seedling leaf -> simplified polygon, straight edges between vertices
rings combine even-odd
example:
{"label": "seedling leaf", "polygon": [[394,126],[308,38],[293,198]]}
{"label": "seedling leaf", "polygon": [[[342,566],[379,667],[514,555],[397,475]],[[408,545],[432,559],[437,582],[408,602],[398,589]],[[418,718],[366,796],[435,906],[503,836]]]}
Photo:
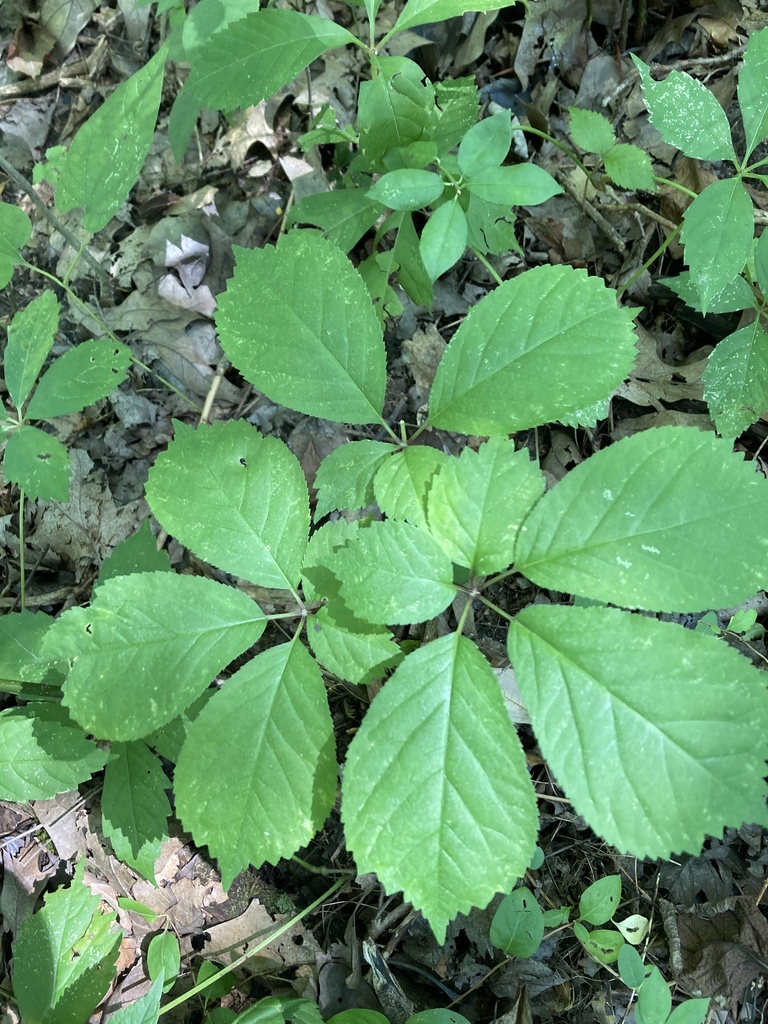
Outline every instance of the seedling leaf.
{"label": "seedling leaf", "polygon": [[579,904],[579,920],[590,925],[602,925],[609,921],[614,915],[618,908],[621,896],[621,875],[611,875],[601,877],[585,889],[581,896]]}
{"label": "seedling leaf", "polygon": [[610,121],[603,115],[596,111],[575,107],[568,107],[570,117],[569,130],[574,143],[584,151],[597,154],[604,157],[616,143],[614,128]]}
{"label": "seedling leaf", "polygon": [[57,358],[43,376],[33,394],[25,415],[33,419],[48,419],[76,412],[106,396],[125,380],[132,356],[129,348],[123,344],[106,339],[83,342]]}
{"label": "seedling leaf", "polygon": [[4,472],[7,481],[17,484],[30,499],[40,498],[47,501],[56,500],[64,502],[68,500],[71,471],[69,455],[65,446],[56,438],[35,427],[23,425],[8,437],[4,458]]}
{"label": "seedling leaf", "polygon": [[604,160],[606,172],[615,184],[623,189],[656,191],[651,162],[649,154],[635,145],[629,144],[620,144],[613,147],[605,156]]}
{"label": "seedling leaf", "polygon": [[461,140],[458,150],[458,163],[461,174],[470,179],[478,172],[488,167],[499,167],[508,155],[512,140],[511,115],[509,110],[504,110],[482,120],[470,128]]}
{"label": "seedling leaf", "polygon": [[365,508],[374,502],[373,480],[377,470],[389,456],[397,450],[394,444],[369,440],[360,440],[339,446],[324,459],[318,470],[315,481],[318,495],[314,516],[315,522],[334,510],[353,510]]}
{"label": "seedling leaf", "polygon": [[52,290],[46,290],[36,297],[22,310],[15,314],[8,329],[8,339],[4,354],[4,375],[9,394],[18,413],[20,414],[53,344],[59,321],[59,304]]}
{"label": "seedling leaf", "polygon": [[308,626],[308,640],[317,659],[327,670],[342,679],[355,684],[360,684],[382,676],[385,670],[401,660],[402,654],[389,631],[381,627],[368,626],[365,630],[352,628],[345,621],[337,622],[331,609],[323,606],[312,618]]}
{"label": "seedling leaf", "polygon": [[404,897],[424,912],[439,942],[443,942],[448,921],[473,905],[485,906],[495,892],[510,888],[528,867],[536,838],[537,809],[522,750],[494,674],[476,647],[465,637],[451,633],[409,654],[376,697],[349,749],[343,783],[342,813],[348,842],[360,872],[373,871],[391,892],[402,888]]}
{"label": "seedling leaf", "polygon": [[13,274],[14,266],[25,262],[19,251],[28,241],[32,233],[32,226],[28,216],[21,209],[7,202],[0,202],[0,287],[5,287],[9,282]]}
{"label": "seedling leaf", "polygon": [[705,834],[719,835],[725,826],[766,820],[763,775],[768,717],[768,698],[760,673],[733,649],[677,625],[611,608],[531,606],[516,616],[508,635],[509,654],[542,752],[576,809],[607,842],[638,857],[667,858],[672,853],[699,851]]}
{"label": "seedling leaf", "polygon": [[490,203],[504,207],[537,205],[554,196],[562,193],[563,189],[552,176],[535,164],[525,163],[512,166],[487,166],[480,169],[467,181],[465,186],[470,193]]}
{"label": "seedling leaf", "polygon": [[498,9],[499,0],[407,0],[405,5],[390,35],[428,23],[443,21],[450,18],[459,17],[468,11],[490,11]]}
{"label": "seedling leaf", "polygon": [[468,236],[467,218],[458,201],[454,199],[443,204],[432,214],[422,231],[420,242],[420,255],[429,278],[433,282],[454,265],[462,256],[467,246]]}
{"label": "seedling leaf", "polygon": [[427,496],[432,481],[437,471],[451,461],[442,451],[426,446],[411,446],[395,454],[382,465],[374,479],[374,493],[380,509],[391,519],[406,520],[414,525],[425,529],[427,524],[426,516]]}
{"label": "seedling leaf", "polygon": [[768,336],[757,318],[753,323],[738,330],[720,341],[711,354],[702,378],[705,386],[704,395],[719,433],[725,438],[734,439],[759,418],[768,406]]}
{"label": "seedling leaf", "polygon": [[541,944],[544,931],[544,915],[537,901],[528,888],[520,886],[504,898],[495,913],[490,927],[489,936],[491,942],[507,956],[526,958],[533,956]]}
{"label": "seedling leaf", "polygon": [[418,210],[440,198],[443,192],[444,185],[440,176],[430,171],[405,168],[392,171],[381,176],[373,186],[366,193],[367,197],[393,210],[406,211]]}

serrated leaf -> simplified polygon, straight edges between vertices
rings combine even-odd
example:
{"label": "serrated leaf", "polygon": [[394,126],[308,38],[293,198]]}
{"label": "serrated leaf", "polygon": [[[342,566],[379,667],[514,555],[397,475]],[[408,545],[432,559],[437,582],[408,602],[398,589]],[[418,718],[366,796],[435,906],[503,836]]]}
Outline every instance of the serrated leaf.
{"label": "serrated leaf", "polygon": [[5,679],[36,682],[43,681],[49,666],[40,656],[40,649],[44,636],[53,621],[52,617],[43,612],[33,613],[26,610],[18,613],[6,612],[0,619],[0,677]]}
{"label": "serrated leaf", "polygon": [[282,86],[290,82],[308,65],[327,50],[358,41],[347,30],[331,21],[290,10],[264,9],[240,19],[214,35],[197,49],[189,81],[190,90],[204,106],[216,109],[245,108],[272,96]]}
{"label": "serrated leaf", "polygon": [[344,547],[336,552],[332,564],[341,582],[341,596],[360,618],[378,624],[402,624],[420,622],[435,617],[451,603],[456,593],[450,559],[429,534],[407,523],[390,521],[372,523],[368,528],[357,531]]}
{"label": "serrated leaf", "polygon": [[236,249],[237,267],[225,293],[220,296],[216,320],[224,353],[247,379],[274,400],[306,414],[349,423],[380,423],[386,379],[385,354],[382,332],[361,277],[338,247],[315,232],[296,230],[283,238],[278,249],[268,246],[260,250]]}
{"label": "serrated leaf", "polygon": [[306,223],[322,228],[326,237],[333,242],[344,252],[349,252],[385,211],[382,205],[368,197],[362,189],[342,189],[304,197],[292,210],[290,216],[290,223]]}
{"label": "serrated leaf", "polygon": [[171,813],[171,807],[165,792],[172,785],[162,769],[160,761],[142,739],[127,743],[112,743],[111,756],[105,771],[101,803],[103,832],[110,840],[117,859],[132,866],[145,878],[154,883],[154,864],[160,853],[162,843],[167,837],[167,820]]}
{"label": "serrated leaf", "polygon": [[348,509],[352,511],[364,508],[374,502],[373,480],[377,470],[398,448],[393,444],[369,440],[360,440],[341,445],[329,454],[320,465],[315,480],[318,496],[314,516],[316,522],[332,511]]}
{"label": "serrated leaf", "polygon": [[438,155],[443,155],[457,145],[476,122],[478,117],[479,95],[474,76],[467,76],[459,79],[449,79],[435,84],[436,104],[431,113],[431,122],[429,134],[437,146]]}
{"label": "serrated leaf", "polygon": [[606,172],[615,184],[623,189],[655,191],[656,189],[651,161],[649,154],[634,144],[620,144],[615,146],[605,155],[604,160]]}
{"label": "serrated leaf", "polygon": [[544,928],[544,915],[537,901],[528,888],[520,886],[504,898],[494,914],[489,931],[489,940],[507,956],[526,958],[533,956],[540,946],[543,938]]}
{"label": "serrated leaf", "polygon": [[610,875],[601,877],[587,887],[582,893],[579,903],[579,921],[592,925],[601,925],[606,923],[613,917],[619,906],[621,895],[621,875]]}
{"label": "serrated leaf", "polygon": [[563,189],[551,175],[536,165],[528,163],[498,167],[491,166],[480,169],[464,186],[470,193],[485,201],[502,206],[527,206],[539,204],[554,196],[562,193]]}
{"label": "serrated leaf", "polygon": [[433,22],[439,22],[462,15],[468,11],[493,11],[498,9],[498,0],[407,0],[394,27],[388,35],[390,36],[402,31]]}
{"label": "serrated leaf", "polygon": [[470,128],[461,140],[458,150],[458,163],[461,174],[468,178],[487,167],[499,167],[508,155],[512,140],[511,115],[509,110],[504,110],[482,120]]}
{"label": "serrated leaf", "polygon": [[[746,280],[742,277],[737,277],[709,301],[707,308],[707,313],[721,313],[738,311],[749,308],[754,305],[755,299],[752,289]],[[701,313],[701,302],[698,289],[693,282],[689,271],[684,271],[674,278],[665,278],[659,279],[659,283],[666,285],[685,303]]]}
{"label": "serrated leaf", "polygon": [[189,10],[182,26],[182,41],[186,56],[190,58],[209,41],[214,34],[246,16],[259,10],[261,0],[227,0],[226,4],[218,0],[202,0]]}
{"label": "serrated leaf", "polygon": [[30,499],[40,498],[47,501],[57,500],[64,502],[68,501],[71,472],[69,454],[65,446],[56,438],[35,427],[23,425],[8,437],[3,466],[6,480],[19,486]]}
{"label": "serrated leaf", "polygon": [[[336,766],[332,723],[320,669],[299,642],[271,647],[236,672],[191,725],[174,776],[177,807],[185,827],[217,857],[225,889],[230,885],[234,876],[250,864],[275,863],[306,844],[323,823],[335,800]],[[226,790],[211,785],[211,778],[227,779]]]}
{"label": "serrated leaf", "polygon": [[59,322],[59,304],[52,289],[47,289],[35,298],[22,310],[15,314],[7,331],[7,343],[4,353],[4,375],[7,389],[19,415],[53,345]]}
{"label": "serrated leaf", "polygon": [[455,563],[467,567],[472,576],[503,570],[512,562],[520,526],[534,504],[544,492],[545,480],[525,449],[515,453],[514,441],[496,438],[482,445],[477,452],[466,446],[459,458],[450,460],[439,472],[432,482],[428,498],[429,530]]}
{"label": "serrated leaf", "polygon": [[157,540],[151,530],[149,518],[146,518],[135,533],[117,544],[111,553],[103,560],[95,587],[109,578],[141,572],[171,571],[170,557],[165,549],[157,550]]}
{"label": "serrated leaf", "polygon": [[[349,539],[356,535],[360,522],[340,519],[326,524],[312,534],[308,547],[303,568],[302,587],[306,601],[327,600],[339,597],[340,584],[331,567],[335,557],[335,552],[345,545]],[[365,629],[370,625],[357,620]]]}
{"label": "serrated leaf", "polygon": [[406,448],[395,454],[380,467],[374,479],[374,493],[380,509],[389,519],[406,520],[415,526],[426,529],[427,523],[426,517],[427,497],[432,479],[441,466],[449,462],[446,454],[434,448],[415,445]]}
{"label": "serrated leaf", "polygon": [[641,76],[644,95],[652,123],[661,134],[665,142],[679,149],[687,156],[695,159],[711,161],[736,159],[727,118],[715,96],[702,83],[683,72],[673,70],[663,81],[657,82],[651,78],[648,67],[634,54],[630,54]]}
{"label": "serrated leaf", "polygon": [[623,606],[658,611],[699,611],[739,604],[760,589],[768,571],[768,542],[754,531],[766,499],[767,482],[754,472],[754,466],[733,453],[731,444],[694,428],[665,427],[653,429],[622,439],[579,465],[541,499],[522,528],[516,554],[516,567],[541,586]]}
{"label": "serrated leaf", "polygon": [[603,115],[595,111],[574,107],[568,107],[570,117],[569,130],[574,143],[582,150],[604,156],[611,150],[616,141],[614,128],[610,121]]}
{"label": "serrated leaf", "polygon": [[705,834],[719,835],[725,826],[766,821],[764,771],[768,730],[768,699],[763,679],[754,667],[731,648],[677,625],[615,609],[533,605],[517,615],[508,634],[509,653],[542,753],[579,814],[609,843],[640,858],[668,858],[671,853],[699,852]]}
{"label": "serrated leaf", "polygon": [[[632,310],[617,308],[614,294],[600,280],[568,266],[542,266],[505,282],[478,302],[454,336],[439,365],[430,396],[429,422],[440,428],[481,435],[507,434],[544,423],[606,397],[628,374],[635,357]],[[558,373],[553,376],[551,366],[558,366]]]}
{"label": "serrated leaf", "polygon": [[93,895],[83,882],[85,861],[81,860],[69,888],[57,890],[46,895],[42,909],[24,921],[13,947],[13,972],[14,994],[25,1024],[80,1024],[88,1019],[109,988],[113,978],[122,932],[112,928],[116,914],[100,912],[100,896]]}
{"label": "serrated leaf", "polygon": [[230,420],[195,429],[175,420],[175,438],[151,469],[146,488],[147,501],[159,522],[183,544],[213,565],[265,587],[292,589],[298,584],[309,528],[309,507],[306,483],[300,464],[284,443],[273,437],[264,437],[245,420]]}
{"label": "serrated leaf", "polygon": [[18,803],[38,799],[46,799],[74,789],[103,767],[107,754],[85,737],[83,731],[69,717],[64,709],[54,704],[35,704],[22,708],[13,708],[0,712],[0,798]]}
{"label": "serrated leaf", "polygon": [[437,174],[426,170],[404,168],[383,174],[366,193],[367,197],[374,200],[391,209],[402,211],[411,211],[420,209],[432,203],[442,195],[444,187],[443,179]]}
{"label": "serrated leaf", "polygon": [[361,684],[384,675],[385,670],[392,667],[401,660],[402,654],[390,631],[380,627],[369,626],[365,631],[353,629],[336,621],[332,609],[326,606],[318,610],[309,623],[307,632],[308,640],[317,659],[327,670],[342,679],[354,684]]}
{"label": "serrated leaf", "polygon": [[684,214],[684,225],[680,236],[685,248],[685,258],[690,268],[691,279],[699,291],[702,312],[707,313],[711,300],[734,280],[743,270],[751,251],[754,231],[754,212],[752,202],[742,182],[737,178],[716,180],[695,198]]}
{"label": "serrated leaf", "polygon": [[375,871],[388,891],[403,890],[405,899],[424,912],[439,943],[443,942],[448,921],[473,905],[484,907],[496,892],[510,889],[529,864],[537,832],[537,808],[522,749],[494,674],[474,644],[458,634],[449,634],[410,653],[374,700],[348,751],[343,783],[342,812],[347,840],[360,872]]}
{"label": "serrated leaf", "polygon": [[718,431],[725,438],[734,439],[756,421],[768,407],[768,336],[761,326],[758,319],[748,326],[740,329],[718,342],[710,356],[702,379],[704,383],[704,396]]}
{"label": "serrated leaf", "polygon": [[422,231],[420,246],[420,254],[427,273],[431,281],[435,281],[461,258],[467,246],[468,236],[468,228],[467,219],[456,198],[441,205],[430,217]]}
{"label": "serrated leaf", "polygon": [[130,349],[123,344],[107,339],[84,341],[57,358],[42,377],[33,394],[26,412],[27,417],[35,419],[48,419],[76,412],[106,396],[127,378],[127,373],[132,357]]}
{"label": "serrated leaf", "polygon": [[19,251],[28,241],[32,233],[32,225],[26,213],[18,207],[6,202],[0,202],[0,288],[4,288],[9,282],[13,274],[14,267],[25,262]]}
{"label": "serrated leaf", "polygon": [[88,231],[96,232],[104,228],[126,198],[141,170],[152,143],[161,96],[167,48],[163,47],[146,65],[115,89],[104,103],[79,129],[71,144],[61,172],[56,190],[56,206],[64,212],[79,206],[84,211],[83,222]]}
{"label": "serrated leaf", "polygon": [[358,122],[360,126],[360,147],[365,169],[381,171],[383,157],[389,150],[404,147],[425,137],[428,131],[434,106],[435,89],[416,63],[404,57],[379,57],[377,61],[379,74],[370,81],[362,83],[359,90],[358,111]]}
{"label": "serrated leaf", "polygon": [[768,33],[763,29],[751,33],[743,59],[743,64],[739,74],[737,91],[739,106],[745,133],[745,150],[744,157],[746,161],[757,146],[768,134],[768,95],[765,90],[768,79]]}
{"label": "serrated leaf", "polygon": [[206,578],[166,573],[143,573],[106,580],[97,590],[89,608],[73,608],[64,613],[46,634],[42,652],[45,657],[69,659],[72,665],[64,688],[64,703],[78,722],[96,736],[116,740],[137,740],[175,718],[199,696],[222,668],[258,640],[267,623],[259,607],[241,592]]}

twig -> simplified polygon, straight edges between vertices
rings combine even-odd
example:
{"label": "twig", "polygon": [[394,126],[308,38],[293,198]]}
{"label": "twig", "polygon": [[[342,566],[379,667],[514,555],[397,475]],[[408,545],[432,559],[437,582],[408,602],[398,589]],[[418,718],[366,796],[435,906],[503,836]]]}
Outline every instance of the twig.
{"label": "twig", "polygon": [[574,187],[567,176],[563,174],[555,174],[556,178],[568,194],[576,201],[583,211],[613,243],[622,255],[626,255],[626,244],[619,234],[600,212]]}
{"label": "twig", "polygon": [[[59,87],[82,88],[89,79],[100,72],[105,63],[107,54],[108,39],[105,35],[98,42],[91,55],[74,61],[34,79],[29,79],[16,83],[0,86],[0,102],[11,100]],[[82,76],[82,81],[77,81]]]}
{"label": "twig", "polygon": [[[0,169],[19,187],[24,191],[36,207],[56,230],[60,233],[76,252],[80,250],[81,244],[73,233],[61,223],[54,213],[43,203],[33,186],[16,168],[0,155]],[[107,272],[86,248],[82,253],[86,261],[104,283],[109,283],[110,279]]]}
{"label": "twig", "polygon": [[637,212],[648,218],[653,220],[670,230],[675,230],[678,226],[673,222],[641,203],[629,202],[625,203],[602,203],[599,209],[610,212]]}

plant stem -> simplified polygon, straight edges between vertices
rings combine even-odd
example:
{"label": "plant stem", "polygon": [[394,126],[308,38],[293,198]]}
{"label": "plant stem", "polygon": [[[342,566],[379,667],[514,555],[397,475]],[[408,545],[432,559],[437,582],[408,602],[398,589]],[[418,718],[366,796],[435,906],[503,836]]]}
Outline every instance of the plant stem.
{"label": "plant stem", "polygon": [[485,267],[491,276],[495,281],[497,285],[503,285],[503,280],[495,269],[481,252],[473,247],[470,247],[472,252],[476,257]]}
{"label": "plant stem", "polygon": [[274,940],[294,926],[299,921],[312,912],[333,895],[347,883],[348,877],[339,879],[324,893],[304,910],[280,925],[258,944],[217,973],[200,983],[184,994],[178,997],[160,1009],[158,1016],[162,1015],[187,1001],[190,997],[203,991],[225,975],[234,971],[252,957],[270,945]]}
{"label": "plant stem", "polygon": [[688,188],[673,180],[654,175],[652,180],[656,183],[662,185],[667,185],[680,191],[694,199],[698,198],[698,193]]}
{"label": "plant stem", "polygon": [[559,149],[573,161],[582,171],[590,182],[593,182],[592,174],[575,152],[549,134],[545,132],[528,125],[512,125],[512,129],[535,135],[549,142]]}
{"label": "plant stem", "polygon": [[42,697],[51,697],[59,699],[63,696],[60,688],[50,684],[22,682],[12,680],[0,679],[0,692],[20,697],[31,700],[36,700]]}
{"label": "plant stem", "polygon": [[682,222],[669,234],[657,249],[640,267],[636,272],[621,288],[617,289],[617,301],[645,271],[651,265],[662,255],[672,241],[680,232],[682,228]]}
{"label": "plant stem", "polygon": [[23,488],[20,488],[19,511],[19,540],[20,546],[19,555],[20,577],[20,601],[22,612],[25,608],[26,597],[25,582],[25,538],[24,523],[25,501],[25,492]]}

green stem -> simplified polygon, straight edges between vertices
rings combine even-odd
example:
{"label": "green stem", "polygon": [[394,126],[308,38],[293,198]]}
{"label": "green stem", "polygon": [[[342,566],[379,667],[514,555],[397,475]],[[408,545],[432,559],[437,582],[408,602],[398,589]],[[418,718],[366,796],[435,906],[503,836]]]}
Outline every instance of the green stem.
{"label": "green stem", "polygon": [[662,255],[672,241],[680,232],[682,228],[682,222],[671,232],[657,249],[641,266],[631,278],[627,281],[617,291],[617,301],[645,271],[650,266]]}
{"label": "green stem", "polygon": [[513,130],[517,130],[526,133],[535,135],[549,142],[570,158],[582,171],[590,182],[592,179],[592,175],[589,170],[575,152],[565,145],[547,133],[528,125],[512,125]]}
{"label": "green stem", "polygon": [[472,252],[476,257],[485,267],[495,281],[497,285],[502,285],[503,281],[499,274],[482,253],[474,247],[470,247]]}
{"label": "green stem", "polygon": [[698,193],[688,188],[673,180],[654,175],[652,180],[657,184],[669,186],[678,190],[690,197],[694,199],[698,198]]}
{"label": "green stem", "polygon": [[289,858],[305,870],[314,874],[327,876],[332,874],[351,878],[355,876],[355,872],[350,870],[340,870],[328,869],[314,865],[295,855]]}
{"label": "green stem", "polygon": [[37,700],[44,697],[48,697],[61,699],[62,693],[60,688],[50,684],[22,682],[12,680],[0,679],[0,692],[23,698],[29,700]]}
{"label": "green stem", "polygon": [[[481,594],[479,598],[488,608],[512,624],[513,617]],[[492,580],[486,581],[486,585],[491,582],[496,582],[512,574],[515,570],[508,570],[507,572],[500,574]]]}
{"label": "green stem", "polygon": [[294,925],[312,912],[333,895],[347,883],[348,877],[339,879],[324,893],[304,910],[280,925],[258,944],[224,968],[204,981],[199,983],[189,991],[173,1000],[159,1010],[158,1017],[184,1003],[192,996],[201,992],[227,974],[231,973],[240,967],[249,959],[270,945],[281,935],[291,929]]}
{"label": "green stem", "polygon": [[25,492],[23,488],[20,488],[19,511],[19,536],[20,548],[19,555],[20,577],[20,601],[22,612],[25,608],[26,599],[25,566],[25,538],[24,523],[25,501]]}

